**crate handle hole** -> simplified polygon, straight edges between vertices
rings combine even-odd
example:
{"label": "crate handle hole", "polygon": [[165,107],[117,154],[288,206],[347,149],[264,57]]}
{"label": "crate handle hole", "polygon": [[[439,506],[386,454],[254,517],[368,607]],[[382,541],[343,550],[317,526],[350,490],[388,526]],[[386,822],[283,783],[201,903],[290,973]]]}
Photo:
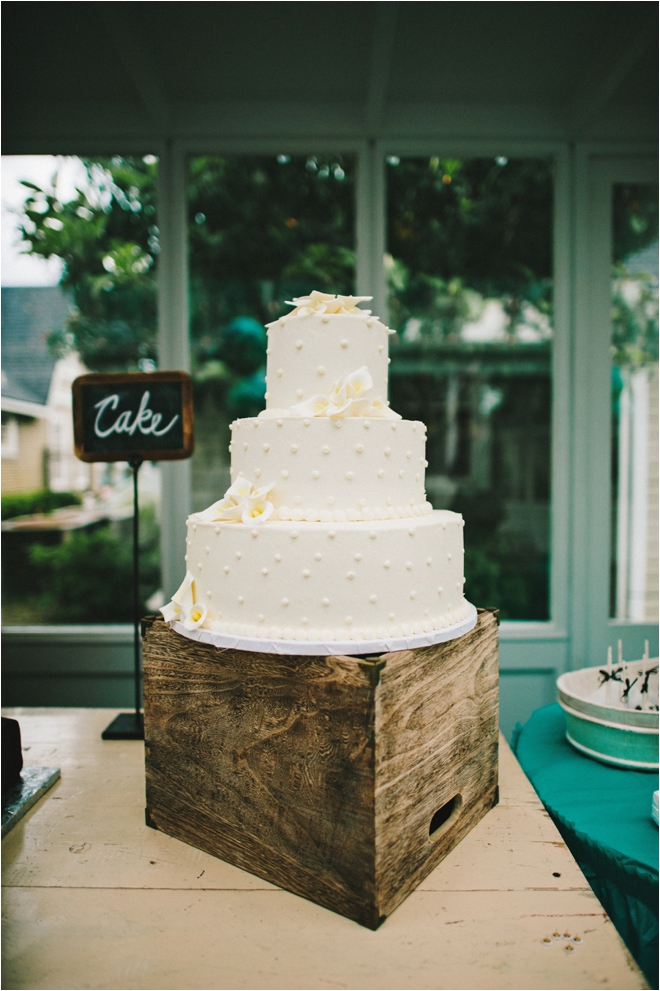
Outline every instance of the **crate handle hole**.
{"label": "crate handle hole", "polygon": [[461,795],[458,794],[453,797],[435,812],[431,820],[429,828],[429,835],[436,833],[441,827],[445,826],[458,810],[461,804]]}

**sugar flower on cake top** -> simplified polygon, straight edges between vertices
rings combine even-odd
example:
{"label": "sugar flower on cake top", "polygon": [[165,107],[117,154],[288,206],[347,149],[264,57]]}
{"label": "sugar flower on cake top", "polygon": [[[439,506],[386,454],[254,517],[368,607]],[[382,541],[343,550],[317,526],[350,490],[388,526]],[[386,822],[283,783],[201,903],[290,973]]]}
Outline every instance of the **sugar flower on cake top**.
{"label": "sugar flower on cake top", "polygon": [[290,408],[291,412],[298,416],[331,417],[381,417],[400,419],[400,415],[396,413],[379,397],[368,397],[373,388],[373,381],[367,365],[354,371],[346,374],[333,385],[328,395],[319,394]]}
{"label": "sugar flower on cake top", "polygon": [[274,506],[267,498],[274,486],[274,483],[257,489],[245,478],[239,476],[226,492],[224,497],[203,511],[194,515],[190,518],[195,522],[242,521],[245,525],[263,524],[269,519],[273,512]]}
{"label": "sugar flower on cake top", "polygon": [[336,295],[313,290],[308,296],[294,298],[286,303],[296,308],[286,316],[289,317],[316,314],[339,314],[346,315],[357,314],[369,317],[371,311],[359,308],[357,303],[369,301],[374,297],[368,296]]}

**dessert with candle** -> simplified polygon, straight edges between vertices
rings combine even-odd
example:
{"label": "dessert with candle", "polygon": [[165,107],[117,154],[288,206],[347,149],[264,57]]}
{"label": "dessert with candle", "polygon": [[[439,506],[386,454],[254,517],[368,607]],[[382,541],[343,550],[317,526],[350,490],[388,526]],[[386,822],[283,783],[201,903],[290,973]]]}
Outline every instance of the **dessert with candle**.
{"label": "dessert with candle", "polygon": [[206,630],[241,646],[241,638],[263,643],[262,650],[285,643],[331,646],[350,643],[356,653],[361,643],[431,642],[448,638],[448,631],[466,632],[476,620],[476,612],[463,596],[463,518],[457,513],[433,510],[424,493],[426,425],[402,419],[387,403],[389,329],[360,304],[371,297],[338,296],[315,292],[292,301],[293,311],[268,326],[266,409],[256,417],[236,420],[231,426],[231,485],[224,497],[187,520],[186,578],[162,614],[181,633]]}

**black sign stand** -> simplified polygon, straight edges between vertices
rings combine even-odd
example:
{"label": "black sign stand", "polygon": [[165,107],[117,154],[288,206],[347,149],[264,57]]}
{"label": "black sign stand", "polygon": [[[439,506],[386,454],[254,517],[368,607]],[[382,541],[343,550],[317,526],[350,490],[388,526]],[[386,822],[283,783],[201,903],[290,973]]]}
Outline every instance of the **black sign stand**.
{"label": "black sign stand", "polygon": [[144,740],[144,722],[141,710],[141,657],[140,624],[139,567],[139,516],[138,493],[138,474],[142,461],[140,457],[129,461],[133,474],[133,608],[134,630],[134,671],[135,713],[120,713],[102,733],[102,740]]}
{"label": "black sign stand", "polygon": [[141,709],[141,648],[140,625],[138,471],[143,461],[181,460],[190,457],[194,450],[194,425],[192,383],[191,376],[179,370],[143,373],[86,374],[77,378],[72,384],[75,455],[85,462],[128,462],[133,470],[133,593],[135,712],[119,714],[101,735],[104,740],[144,739],[144,721]]}

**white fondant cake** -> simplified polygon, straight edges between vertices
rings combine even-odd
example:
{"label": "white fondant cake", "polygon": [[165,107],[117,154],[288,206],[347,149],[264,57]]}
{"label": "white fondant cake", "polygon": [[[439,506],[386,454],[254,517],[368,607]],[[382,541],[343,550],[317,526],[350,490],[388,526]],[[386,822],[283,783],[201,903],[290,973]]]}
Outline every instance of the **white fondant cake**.
{"label": "white fondant cake", "polygon": [[356,304],[364,299],[316,293],[294,301],[295,310],[268,327],[266,410],[257,417],[232,423],[231,459],[232,485],[222,500],[188,519],[186,579],[162,614],[191,632],[199,628],[258,641],[371,642],[427,635],[464,623],[475,612],[463,595],[463,520],[459,514],[433,510],[424,495],[426,426],[402,419],[386,404],[388,328]]}

